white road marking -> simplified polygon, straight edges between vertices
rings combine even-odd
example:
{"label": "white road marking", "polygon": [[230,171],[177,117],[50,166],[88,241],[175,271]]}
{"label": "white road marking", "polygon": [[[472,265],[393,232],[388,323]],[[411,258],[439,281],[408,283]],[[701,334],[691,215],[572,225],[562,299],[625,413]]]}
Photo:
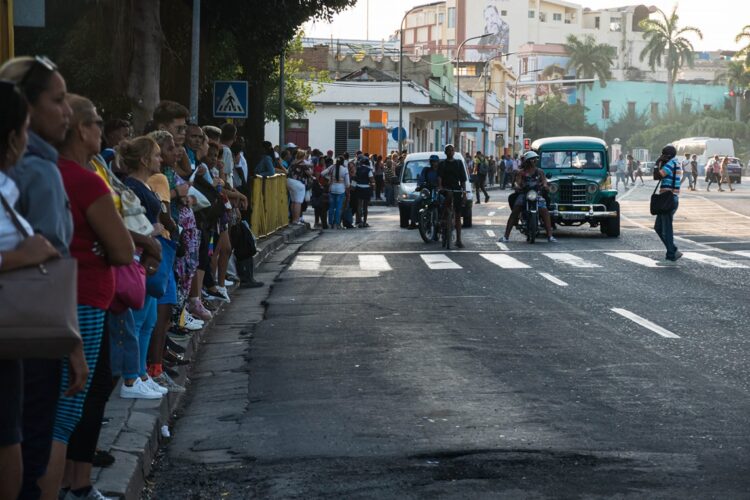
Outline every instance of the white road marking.
{"label": "white road marking", "polygon": [[392,269],[386,259],[384,255],[359,255],[359,264],[361,269],[367,271],[391,271]]}
{"label": "white road marking", "polygon": [[654,268],[661,267],[657,261],[650,258],[632,253],[624,252],[619,252],[609,253],[608,251],[607,255],[611,256],[627,261],[635,263],[647,267]]}
{"label": "white road marking", "polygon": [[502,268],[507,269],[520,269],[531,268],[528,265],[506,254],[493,254],[481,253],[480,256],[494,264]]}
{"label": "white road marking", "polygon": [[492,221],[488,219],[484,221],[485,225],[491,225],[492,223]]}
{"label": "white road marking", "polygon": [[539,274],[546,279],[555,284],[559,286],[566,287],[569,285],[564,281],[550,274],[540,272]]}
{"label": "white road marking", "polygon": [[747,266],[739,262],[721,259],[714,256],[693,252],[683,252],[683,258],[720,268],[747,268]]}
{"label": "white road marking", "polygon": [[733,253],[740,256],[750,258],[750,251],[735,251],[731,253]]}
{"label": "white road marking", "polygon": [[453,261],[448,257],[444,254],[424,254],[420,256],[425,263],[429,268],[434,270],[457,269],[462,269],[462,267]]}
{"label": "white road marking", "polygon": [[310,270],[312,271],[319,270],[323,255],[303,255],[301,254],[296,257],[294,261],[290,267],[290,269],[295,270]]}
{"label": "white road marking", "polygon": [[673,338],[677,339],[681,337],[640,316],[627,310],[619,308],[613,308],[610,310],[656,333],[665,338]]}
{"label": "white road marking", "polygon": [[497,246],[503,251],[509,251],[509,247],[505,244],[501,242],[496,242]]}
{"label": "white road marking", "polygon": [[488,236],[493,238],[497,236],[493,230],[486,230],[486,233]]}
{"label": "white road marking", "polygon": [[558,263],[567,265],[578,268],[598,268],[602,266],[600,266],[594,263],[585,260],[580,257],[574,255],[569,253],[544,253],[545,256],[553,260]]}
{"label": "white road marking", "polygon": [[490,217],[493,217],[496,213],[495,211],[491,211],[486,214]]}

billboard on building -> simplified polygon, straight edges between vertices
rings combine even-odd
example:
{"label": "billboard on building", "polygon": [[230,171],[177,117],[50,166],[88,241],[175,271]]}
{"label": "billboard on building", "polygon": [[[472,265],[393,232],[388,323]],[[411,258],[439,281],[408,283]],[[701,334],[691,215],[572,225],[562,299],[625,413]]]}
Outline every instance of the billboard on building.
{"label": "billboard on building", "polygon": [[467,48],[462,59],[469,61],[484,61],[501,54],[509,52],[510,26],[504,18],[509,8],[510,0],[486,0],[480,1],[473,0],[465,2],[466,13],[464,17],[466,25],[465,27],[466,39],[483,35],[488,35],[483,38],[467,43]]}

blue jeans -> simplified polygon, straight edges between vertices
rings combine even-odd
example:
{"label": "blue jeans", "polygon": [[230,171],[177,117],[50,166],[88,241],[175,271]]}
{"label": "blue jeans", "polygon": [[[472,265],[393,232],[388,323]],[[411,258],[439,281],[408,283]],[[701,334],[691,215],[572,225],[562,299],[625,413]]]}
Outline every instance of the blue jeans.
{"label": "blue jeans", "polygon": [[330,193],[329,196],[328,221],[329,226],[337,226],[341,223],[342,209],[343,204],[345,196],[345,193]]}
{"label": "blue jeans", "polygon": [[671,213],[667,214],[661,214],[657,215],[654,227],[655,231],[667,249],[666,259],[674,259],[677,249],[674,243],[673,222],[673,217],[678,207],[679,199],[678,195],[674,195],[675,207]]}
{"label": "blue jeans", "polygon": [[135,323],[132,309],[128,309],[124,312],[116,315],[110,312],[108,315],[108,322],[110,345],[110,359],[112,374],[114,376],[121,376],[126,379],[135,379],[139,374],[140,369],[139,352],[139,340],[138,335],[135,330]]}
{"label": "blue jeans", "polygon": [[386,204],[389,206],[394,206],[395,204],[395,189],[393,185],[389,183],[390,184],[386,184],[385,189]]}
{"label": "blue jeans", "polygon": [[142,377],[147,374],[146,363],[151,336],[157,320],[157,299],[147,294],[143,309],[133,311],[134,323],[134,333],[138,336],[139,358],[139,371],[138,375]]}

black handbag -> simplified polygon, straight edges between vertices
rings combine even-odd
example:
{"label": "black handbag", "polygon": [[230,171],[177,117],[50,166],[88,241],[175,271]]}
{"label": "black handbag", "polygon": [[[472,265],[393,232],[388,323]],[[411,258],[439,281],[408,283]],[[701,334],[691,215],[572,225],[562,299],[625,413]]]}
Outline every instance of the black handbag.
{"label": "black handbag", "polygon": [[[668,191],[661,193],[656,193],[661,184],[661,179],[657,184],[651,197],[650,204],[650,211],[652,215],[661,215],[671,213],[675,208],[674,192]],[[675,186],[676,178],[676,168],[672,168],[672,186]]]}
{"label": "black handbag", "polygon": [[196,176],[193,186],[210,201],[211,206],[201,211],[205,224],[209,227],[215,225],[223,214],[225,210],[225,208],[218,190],[214,186],[201,176]]}

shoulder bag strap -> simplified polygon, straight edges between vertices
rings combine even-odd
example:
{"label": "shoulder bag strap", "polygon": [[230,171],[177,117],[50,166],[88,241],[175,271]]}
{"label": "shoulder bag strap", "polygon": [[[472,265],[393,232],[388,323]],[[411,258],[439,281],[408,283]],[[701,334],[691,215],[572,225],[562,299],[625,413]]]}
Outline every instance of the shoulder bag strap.
{"label": "shoulder bag strap", "polygon": [[30,235],[21,223],[16,214],[5,198],[1,193],[0,196],[0,201],[11,220],[18,231],[24,238],[28,238]]}

